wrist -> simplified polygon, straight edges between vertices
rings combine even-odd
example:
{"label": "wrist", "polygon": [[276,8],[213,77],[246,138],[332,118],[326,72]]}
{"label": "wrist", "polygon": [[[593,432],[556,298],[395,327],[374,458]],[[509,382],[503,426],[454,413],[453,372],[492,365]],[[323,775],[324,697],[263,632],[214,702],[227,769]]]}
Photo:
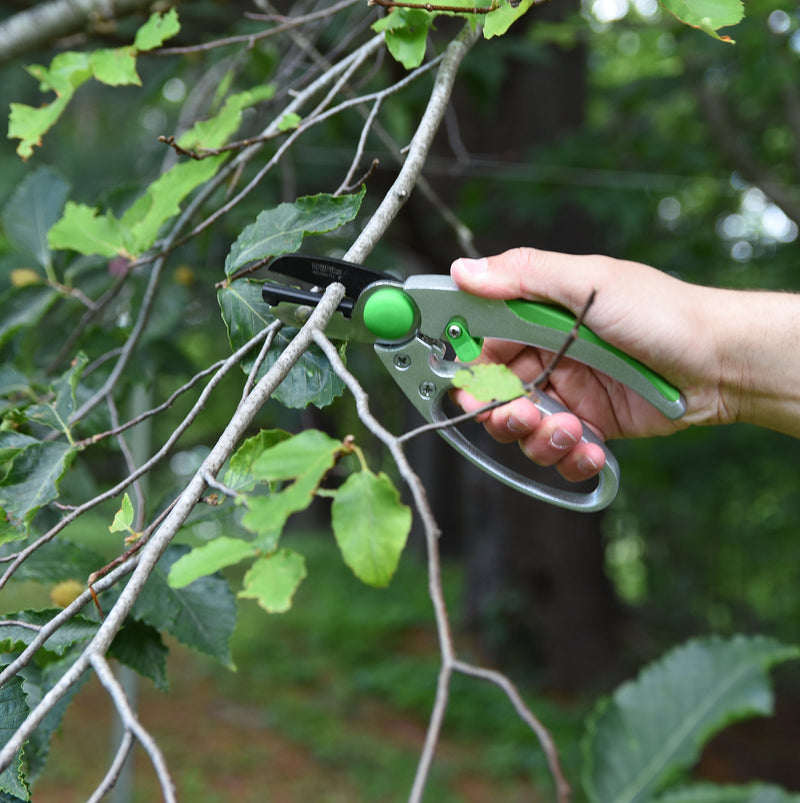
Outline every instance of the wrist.
{"label": "wrist", "polygon": [[800,437],[800,360],[797,353],[800,340],[800,296],[786,293],[736,291],[724,290],[715,301],[714,310],[718,320],[712,331],[716,332],[718,363],[720,417],[732,421],[754,424]]}

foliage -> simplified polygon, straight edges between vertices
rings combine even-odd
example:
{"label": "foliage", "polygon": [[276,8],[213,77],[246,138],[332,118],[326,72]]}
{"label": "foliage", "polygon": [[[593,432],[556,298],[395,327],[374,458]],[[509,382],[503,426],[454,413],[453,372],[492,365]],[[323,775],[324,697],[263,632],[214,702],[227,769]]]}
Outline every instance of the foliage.
{"label": "foliage", "polygon": [[748,638],[740,636],[727,641],[716,637],[690,642],[674,650],[658,662],[646,668],[636,680],[620,687],[610,699],[601,702],[589,722],[583,748],[587,759],[584,771],[584,783],[589,799],[594,803],[651,800],[677,774],[691,767],[698,760],[701,746],[717,731],[738,719],[772,713],[772,696],[767,670],[774,665],[800,656],[800,650],[763,637]]}
{"label": "foliage", "polygon": [[76,90],[91,77],[110,86],[141,85],[141,80],[136,70],[136,58],[139,53],[155,49],[177,34],[180,28],[176,11],[172,9],[164,14],[156,13],[138,30],[133,45],[124,48],[96,50],[89,54],[73,52],[62,53],[54,58],[48,69],[38,64],[28,67],[29,73],[38,80],[42,91],[54,91],[57,100],[36,108],[12,102],[8,134],[9,138],[21,139],[17,152],[25,160],[32,155],[34,147],[41,143],[41,137],[55,124],[70,102]]}

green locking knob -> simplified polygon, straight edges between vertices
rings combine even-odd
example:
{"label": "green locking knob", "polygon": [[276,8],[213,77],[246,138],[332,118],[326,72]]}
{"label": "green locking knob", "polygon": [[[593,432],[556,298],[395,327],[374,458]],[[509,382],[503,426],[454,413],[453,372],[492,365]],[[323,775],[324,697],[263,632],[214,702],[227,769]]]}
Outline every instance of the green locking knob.
{"label": "green locking knob", "polygon": [[378,289],[369,296],[365,302],[363,310],[363,321],[365,326],[377,339],[385,341],[394,341],[402,339],[408,335],[414,326],[416,319],[416,306],[410,297],[399,287],[387,286]]}
{"label": "green locking knob", "polygon": [[448,323],[445,329],[445,333],[455,352],[458,359],[464,363],[473,361],[480,355],[482,347],[482,339],[473,338],[468,331],[466,320],[460,316],[454,316]]}

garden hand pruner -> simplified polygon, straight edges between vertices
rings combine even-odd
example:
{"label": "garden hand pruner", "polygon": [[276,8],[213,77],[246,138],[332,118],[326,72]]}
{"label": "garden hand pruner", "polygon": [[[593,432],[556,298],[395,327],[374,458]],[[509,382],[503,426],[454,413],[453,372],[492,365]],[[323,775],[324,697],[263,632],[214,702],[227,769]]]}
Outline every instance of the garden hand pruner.
{"label": "garden hand pruner", "polygon": [[[453,387],[454,373],[479,355],[483,337],[509,340],[558,353],[575,325],[575,316],[560,307],[523,300],[488,300],[462,292],[447,275],[415,275],[403,281],[356,264],[324,257],[294,254],[277,257],[269,266],[270,273],[284,276],[292,283],[266,281],[261,294],[277,318],[291,326],[302,326],[328,285],[340,281],[346,292],[325,332],[330,338],[373,342],[376,354],[399,387],[427,422],[440,423],[448,420],[442,404]],[[615,498],[619,485],[619,464],[607,448],[585,424],[581,439],[601,445],[607,457],[594,490],[584,492],[553,487],[525,476],[484,453],[455,426],[437,430],[447,442],[481,469],[520,492],[558,506],[579,511],[592,511],[604,508]],[[637,360],[607,343],[582,324],[569,348],[569,357],[596,369],[630,387],[670,419],[682,417],[687,407],[680,391]],[[537,392],[531,399],[544,416],[567,410],[544,392]]]}

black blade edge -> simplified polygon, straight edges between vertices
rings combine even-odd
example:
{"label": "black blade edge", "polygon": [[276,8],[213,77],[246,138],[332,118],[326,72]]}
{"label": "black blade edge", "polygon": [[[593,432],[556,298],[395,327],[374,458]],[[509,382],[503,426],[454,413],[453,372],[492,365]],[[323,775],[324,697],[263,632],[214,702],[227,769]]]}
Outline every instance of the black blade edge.
{"label": "black blade edge", "polygon": [[377,281],[384,281],[389,277],[358,264],[332,258],[298,254],[281,255],[270,263],[268,270],[293,278],[311,285],[324,287],[336,282],[343,284],[347,298],[355,300],[367,286]]}

